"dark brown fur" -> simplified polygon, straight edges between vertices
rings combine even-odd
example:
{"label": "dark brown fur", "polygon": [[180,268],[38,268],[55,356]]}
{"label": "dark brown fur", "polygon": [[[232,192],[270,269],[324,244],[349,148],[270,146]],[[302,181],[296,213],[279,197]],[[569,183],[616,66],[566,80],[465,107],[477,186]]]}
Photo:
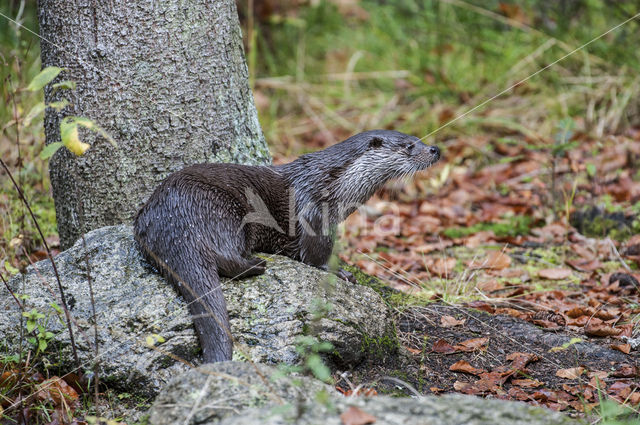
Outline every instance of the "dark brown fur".
{"label": "dark brown fur", "polygon": [[137,215],[134,225],[135,237],[145,258],[160,270],[176,287],[188,303],[202,347],[205,361],[218,361],[231,359],[232,343],[226,306],[218,277],[241,278],[261,274],[265,269],[265,262],[249,255],[254,252],[277,253],[325,269],[332,250],[335,227],[388,180],[426,168],[440,158],[437,148],[423,145],[417,138],[393,131],[372,131],[359,134],[322,151],[302,156],[292,163],[277,167],[265,167],[230,164],[201,164],[188,167],[171,175],[161,183]]}

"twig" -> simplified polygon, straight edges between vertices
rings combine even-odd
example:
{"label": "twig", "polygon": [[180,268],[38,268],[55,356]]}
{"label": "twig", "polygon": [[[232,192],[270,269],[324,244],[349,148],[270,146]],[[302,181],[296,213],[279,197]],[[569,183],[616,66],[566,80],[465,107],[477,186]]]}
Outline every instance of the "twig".
{"label": "twig", "polygon": [[16,182],[12,174],[4,161],[0,157],[0,163],[6,171],[21,199],[31,216],[35,226],[43,242],[49,260],[50,260],[58,286],[62,303],[66,318],[66,322],[70,337],[71,344],[75,362],[78,366],[80,364],[78,356],[71,323],[70,314],[67,305],[63,288],[61,282],[57,267],[43,233],[35,216],[28,202],[21,189]]}
{"label": "twig", "polygon": [[[94,382],[94,396],[96,405],[98,405],[99,397],[99,392],[98,388],[99,384],[99,375],[98,371],[99,357],[99,344],[97,320],[95,305],[95,300],[93,288],[89,258],[85,235],[86,231],[84,217],[84,213],[82,197],[78,195],[79,213],[82,229],[81,235],[84,252],[84,257],[87,275],[92,311],[94,330],[94,350],[95,360],[93,364]],[[74,168],[74,176],[77,180],[77,176]]]}
{"label": "twig", "polygon": [[629,272],[633,271],[631,269],[622,258],[620,255],[611,238],[607,237],[606,240],[610,245],[612,251],[616,257],[622,265],[628,272]]}
{"label": "twig", "polygon": [[6,288],[11,295],[12,296],[19,307],[21,311],[25,311],[24,307],[18,299],[15,294],[9,286],[7,281],[6,281],[4,277],[0,272],[0,278],[3,282]]}

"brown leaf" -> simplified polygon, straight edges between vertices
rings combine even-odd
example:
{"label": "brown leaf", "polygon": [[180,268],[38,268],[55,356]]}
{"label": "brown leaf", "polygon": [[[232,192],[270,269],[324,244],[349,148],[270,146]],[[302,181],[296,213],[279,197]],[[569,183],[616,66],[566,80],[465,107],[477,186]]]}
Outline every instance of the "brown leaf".
{"label": "brown leaf", "polygon": [[635,366],[627,364],[621,364],[623,365],[618,365],[615,371],[611,373],[611,376],[622,378],[631,378],[635,377],[640,376],[640,370]]}
{"label": "brown leaf", "polygon": [[572,271],[567,268],[554,268],[552,269],[543,269],[538,271],[538,276],[545,279],[552,280],[560,280],[565,279],[572,275]]}
{"label": "brown leaf", "polygon": [[445,340],[444,339],[440,339],[433,343],[432,351],[438,353],[442,353],[447,354],[456,352],[457,350]]}
{"label": "brown leaf", "polygon": [[462,351],[473,351],[480,350],[484,345],[488,344],[489,338],[485,337],[477,338],[469,339],[458,344],[454,347]]}
{"label": "brown leaf", "polygon": [[356,388],[356,390],[355,391],[351,389],[345,391],[339,387],[335,388],[346,397],[355,396],[359,396],[368,397],[377,396],[378,394],[376,390],[372,388]]}
{"label": "brown leaf", "polygon": [[584,373],[585,369],[586,368],[580,367],[576,367],[574,368],[560,369],[556,371],[556,376],[567,379],[577,379]]}
{"label": "brown leaf", "polygon": [[454,327],[459,325],[463,325],[465,323],[466,319],[457,319],[452,316],[447,315],[443,315],[441,318],[441,326],[444,327]]}
{"label": "brown leaf", "polygon": [[508,393],[510,397],[520,401],[525,401],[530,399],[530,398],[529,394],[520,388],[514,387],[513,387],[509,389]]}
{"label": "brown leaf", "polygon": [[341,420],[344,425],[361,425],[372,424],[376,422],[377,418],[369,414],[354,406],[350,406],[347,410],[340,415]]}
{"label": "brown leaf", "polygon": [[504,283],[500,282],[495,279],[491,279],[491,280],[483,282],[478,283],[476,287],[479,290],[486,293],[493,292],[504,288]]}
{"label": "brown leaf", "polygon": [[477,300],[478,301],[473,301],[467,304],[470,308],[472,308],[484,311],[489,313],[492,314],[495,312],[495,308],[491,305],[485,301]]}
{"label": "brown leaf", "polygon": [[599,269],[603,267],[601,263],[598,259],[594,259],[589,261],[577,260],[567,260],[566,263],[578,271],[585,272],[591,272]]}
{"label": "brown leaf", "polygon": [[432,265],[428,266],[429,271],[437,275],[442,276],[450,275],[455,266],[457,262],[456,258],[452,257],[443,258],[439,257],[434,262]]}
{"label": "brown leaf", "polygon": [[460,372],[469,373],[475,375],[479,375],[486,371],[482,369],[478,369],[474,367],[464,360],[461,360],[450,366],[449,370],[455,372]]}
{"label": "brown leaf", "polygon": [[421,354],[422,352],[422,350],[420,349],[416,349],[405,345],[404,347],[411,353],[415,355]]}
{"label": "brown leaf", "polygon": [[592,315],[592,312],[588,309],[583,308],[583,307],[578,306],[571,309],[566,312],[566,315],[571,318],[577,318],[581,316],[588,316]]}
{"label": "brown leaf", "polygon": [[455,381],[453,385],[453,388],[457,391],[464,394],[472,395],[476,395],[481,393],[483,391],[481,391],[475,386],[476,385],[471,383],[460,381]]}
{"label": "brown leaf", "polygon": [[472,261],[469,265],[470,268],[480,269],[484,269],[501,270],[506,268],[510,266],[511,262],[511,258],[506,254],[501,251],[491,251],[484,259],[479,261],[477,260]]}
{"label": "brown leaf", "polygon": [[614,328],[610,326],[603,323],[595,323],[592,321],[585,326],[585,334],[591,336],[598,336],[602,337],[611,336],[615,336],[621,333],[623,331],[620,329]]}
{"label": "brown leaf", "polygon": [[631,348],[630,344],[612,344],[610,347],[613,349],[620,351],[626,354],[629,354],[631,349]]}
{"label": "brown leaf", "polygon": [[63,380],[56,376],[54,376],[38,385],[37,397],[41,400],[46,401],[52,401],[56,406],[60,406],[64,404],[73,405],[77,402],[78,398],[77,392]]}
{"label": "brown leaf", "polygon": [[435,251],[443,251],[445,248],[453,245],[453,242],[449,240],[444,240],[434,243],[428,243],[424,244],[411,248],[413,252],[421,254],[426,254]]}
{"label": "brown leaf", "polygon": [[537,380],[533,379],[512,379],[511,382],[513,385],[525,388],[535,388],[539,387],[543,385],[543,383]]}

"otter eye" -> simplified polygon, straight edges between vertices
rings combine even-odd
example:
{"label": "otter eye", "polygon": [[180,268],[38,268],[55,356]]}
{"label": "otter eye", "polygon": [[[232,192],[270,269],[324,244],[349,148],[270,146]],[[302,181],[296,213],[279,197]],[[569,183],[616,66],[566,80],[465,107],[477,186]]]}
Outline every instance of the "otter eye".
{"label": "otter eye", "polygon": [[375,137],[370,140],[369,145],[372,148],[377,148],[381,147],[383,143],[383,139],[382,139],[378,137]]}

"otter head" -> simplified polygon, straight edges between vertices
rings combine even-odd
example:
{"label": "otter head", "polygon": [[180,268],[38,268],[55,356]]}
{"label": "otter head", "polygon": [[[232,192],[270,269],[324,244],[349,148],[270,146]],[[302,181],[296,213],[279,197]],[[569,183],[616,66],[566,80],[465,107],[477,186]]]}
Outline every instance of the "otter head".
{"label": "otter head", "polygon": [[[368,148],[363,156],[371,161],[372,165],[387,167],[389,172],[393,174],[390,178],[406,176],[425,169],[435,163],[440,159],[440,150],[435,146],[430,146],[423,143],[417,137],[404,134],[396,131],[380,130],[375,130],[362,133],[355,137],[365,139],[357,141],[366,143]],[[382,157],[384,164],[378,163]]]}
{"label": "otter head", "polygon": [[344,158],[336,177],[333,186],[337,193],[346,195],[349,202],[363,203],[388,181],[395,178],[410,176],[417,172],[425,169],[439,160],[440,156],[440,151],[437,147],[425,145],[416,137],[395,131],[383,130],[375,130],[360,133],[323,151],[335,157],[339,156]]}
{"label": "otter head", "polygon": [[294,189],[298,205],[312,205],[311,212],[319,214],[322,205],[328,205],[330,210],[340,212],[331,214],[330,222],[334,224],[342,220],[368,199],[390,179],[409,176],[430,166],[439,160],[440,152],[437,147],[425,145],[416,137],[395,131],[375,130],[357,134],[341,142],[320,151],[304,155],[293,162],[276,167],[276,170],[284,175]]}

